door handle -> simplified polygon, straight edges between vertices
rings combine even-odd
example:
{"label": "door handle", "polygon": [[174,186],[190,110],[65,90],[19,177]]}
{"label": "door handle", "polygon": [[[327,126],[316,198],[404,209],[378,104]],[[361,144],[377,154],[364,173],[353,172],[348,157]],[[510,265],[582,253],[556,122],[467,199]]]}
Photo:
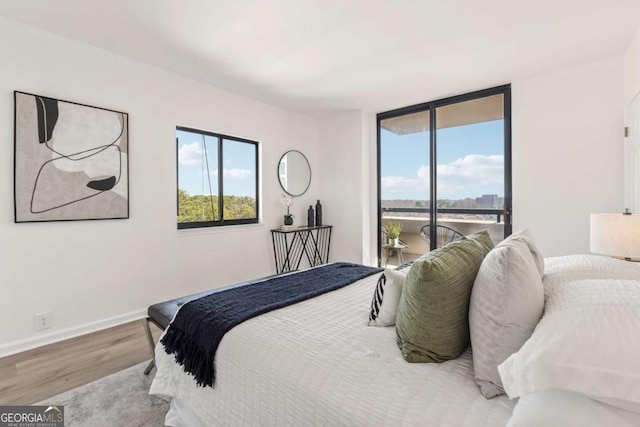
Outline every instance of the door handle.
{"label": "door handle", "polygon": [[511,209],[505,203],[503,206],[503,210],[504,222],[505,224],[509,224],[511,221],[510,222]]}

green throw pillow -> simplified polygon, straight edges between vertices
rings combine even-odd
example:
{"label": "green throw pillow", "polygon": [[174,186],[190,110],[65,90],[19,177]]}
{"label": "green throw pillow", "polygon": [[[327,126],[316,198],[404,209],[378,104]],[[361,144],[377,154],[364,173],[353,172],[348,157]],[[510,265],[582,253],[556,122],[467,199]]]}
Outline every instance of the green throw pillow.
{"label": "green throw pillow", "polygon": [[473,284],[483,259],[494,246],[487,230],[463,237],[441,248],[427,253],[414,262],[407,276],[398,308],[396,321],[397,341],[405,360],[409,362],[441,362],[456,358],[462,353],[469,343],[469,332],[468,317],[470,297]]}

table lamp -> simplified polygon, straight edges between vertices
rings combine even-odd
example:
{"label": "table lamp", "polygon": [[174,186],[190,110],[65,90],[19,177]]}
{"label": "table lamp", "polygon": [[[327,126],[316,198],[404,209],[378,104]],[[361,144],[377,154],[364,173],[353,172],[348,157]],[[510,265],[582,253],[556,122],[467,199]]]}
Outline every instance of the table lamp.
{"label": "table lamp", "polygon": [[628,211],[622,214],[591,214],[590,221],[590,251],[594,253],[606,255],[631,261],[640,261],[640,215],[633,215]]}

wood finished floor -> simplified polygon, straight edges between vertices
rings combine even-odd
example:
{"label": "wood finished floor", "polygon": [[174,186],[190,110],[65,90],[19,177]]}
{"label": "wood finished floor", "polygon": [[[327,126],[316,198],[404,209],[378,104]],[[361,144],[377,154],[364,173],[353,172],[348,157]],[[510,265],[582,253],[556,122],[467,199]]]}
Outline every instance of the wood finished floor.
{"label": "wood finished floor", "polygon": [[[29,405],[135,365],[151,358],[143,326],[142,319],[112,328],[5,357],[0,359],[0,405]],[[156,341],[162,332],[152,324],[151,329]]]}

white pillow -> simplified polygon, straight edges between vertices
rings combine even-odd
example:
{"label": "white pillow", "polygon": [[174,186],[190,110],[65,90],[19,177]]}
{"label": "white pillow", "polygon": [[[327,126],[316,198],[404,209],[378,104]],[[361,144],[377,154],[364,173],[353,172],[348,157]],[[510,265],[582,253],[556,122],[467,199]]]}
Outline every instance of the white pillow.
{"label": "white pillow", "polygon": [[584,254],[545,258],[545,269],[544,284],[549,284],[559,282],[565,282],[574,280],[595,279],[618,279],[637,280],[640,276],[640,263],[634,262],[630,262],[605,256]]}
{"label": "white pillow", "polygon": [[522,229],[510,235],[508,239],[516,239],[524,241],[527,245],[530,251],[539,273],[541,278],[542,278],[545,273],[545,261],[543,256],[541,252],[534,239],[533,235],[530,230],[526,229]]}
{"label": "white pillow", "polygon": [[513,399],[527,394],[554,388],[573,391],[612,403],[623,403],[623,407],[632,408],[640,402],[640,274],[637,280],[592,279],[545,283],[546,298],[544,315],[530,338],[519,351],[508,358],[498,369],[506,392]]}
{"label": "white pillow", "polygon": [[610,426],[621,427],[637,427],[640,423],[640,415],[613,407],[596,401],[577,393],[561,390],[553,389],[547,391],[525,395],[520,398],[507,425],[509,427],[606,427]]}
{"label": "white pillow", "polygon": [[469,323],[475,379],[484,397],[491,398],[504,393],[497,366],[513,353],[519,350],[532,333],[542,315],[544,304],[544,292],[542,280],[531,252],[525,241],[517,236],[507,238],[490,251],[481,264],[472,289],[469,312]]}
{"label": "white pillow", "polygon": [[385,269],[378,281],[373,297],[371,305],[371,310],[369,318],[369,326],[391,326],[395,325],[397,309],[402,292],[402,288],[409,269],[398,270],[392,269]]}

